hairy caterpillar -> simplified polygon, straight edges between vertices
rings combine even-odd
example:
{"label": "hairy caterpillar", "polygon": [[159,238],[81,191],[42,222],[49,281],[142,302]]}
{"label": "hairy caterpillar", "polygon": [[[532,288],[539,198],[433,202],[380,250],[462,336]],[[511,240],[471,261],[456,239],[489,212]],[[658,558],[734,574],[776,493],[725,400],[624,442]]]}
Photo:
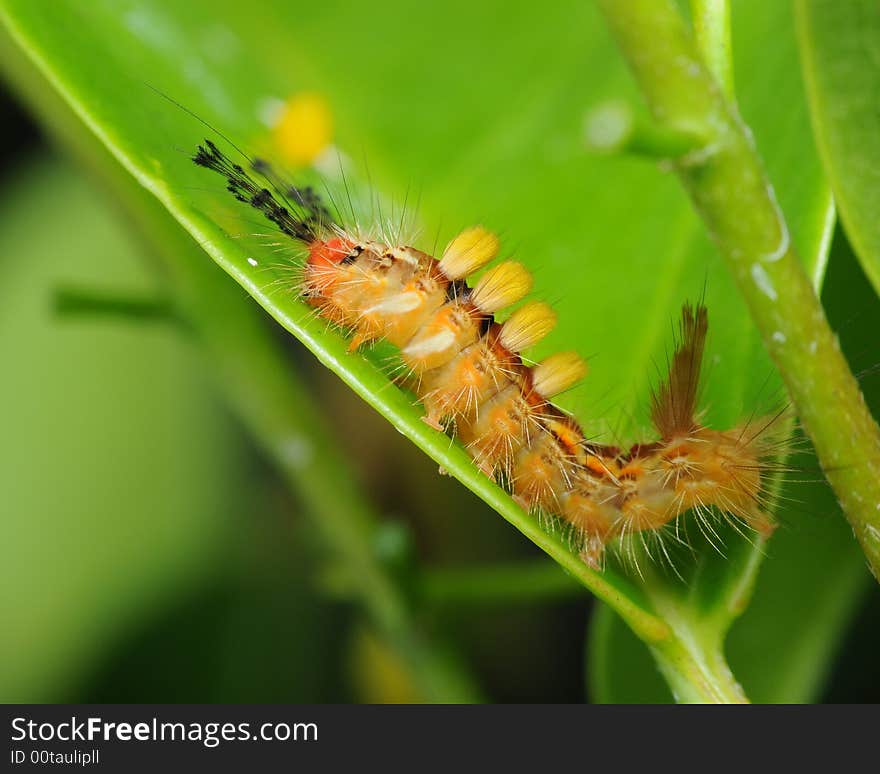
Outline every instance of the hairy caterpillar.
{"label": "hairy caterpillar", "polygon": [[555,314],[544,302],[526,302],[500,324],[493,315],[521,301],[530,291],[532,277],[522,264],[506,260],[486,270],[471,286],[466,280],[495,259],[500,247],[497,236],[481,226],[466,229],[451,241],[439,259],[415,248],[349,232],[335,219],[312,189],[282,186],[266,165],[256,161],[246,170],[206,139],[192,161],[225,177],[228,190],[239,200],[262,212],[285,236],[304,246],[307,254],[297,290],[321,317],[351,334],[350,350],[381,339],[396,345],[408,374],[408,382],[426,410],[422,420],[439,431],[453,431],[485,474],[506,485],[516,500],[529,511],[551,516],[570,526],[584,561],[601,569],[606,545],[614,539],[661,528],[690,509],[706,520],[711,509],[766,536],[774,525],[762,507],[766,461],[775,449],[768,430],[775,418],[749,421],[726,432],[702,426],[697,410],[698,387],[708,320],[703,304],[683,307],[678,341],[666,377],[652,396],[651,416],[657,437],[626,449],[589,441],[576,420],[553,404],[551,400],[583,378],[587,366],[575,352],[557,353],[530,367],[521,355],[554,328]]}

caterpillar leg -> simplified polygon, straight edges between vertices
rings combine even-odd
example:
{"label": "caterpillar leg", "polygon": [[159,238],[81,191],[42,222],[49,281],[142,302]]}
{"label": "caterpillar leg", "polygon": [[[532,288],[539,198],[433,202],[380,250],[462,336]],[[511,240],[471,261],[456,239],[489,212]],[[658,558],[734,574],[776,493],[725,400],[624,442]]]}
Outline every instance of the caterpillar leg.
{"label": "caterpillar leg", "polygon": [[592,569],[601,572],[604,568],[605,543],[601,537],[594,534],[585,536],[583,544],[579,553],[580,558]]}
{"label": "caterpillar leg", "polygon": [[445,430],[444,426],[441,422],[442,416],[431,414],[426,414],[420,417],[421,421],[430,427],[441,432]]}
{"label": "caterpillar leg", "polygon": [[355,352],[361,345],[370,343],[376,339],[377,335],[367,332],[357,332],[348,344],[347,351],[350,353]]}
{"label": "caterpillar leg", "polygon": [[[486,476],[494,481],[497,481],[497,466],[488,460],[486,459],[479,459],[475,461],[479,470]],[[515,496],[512,498],[522,507],[527,510],[528,506],[522,502]]]}

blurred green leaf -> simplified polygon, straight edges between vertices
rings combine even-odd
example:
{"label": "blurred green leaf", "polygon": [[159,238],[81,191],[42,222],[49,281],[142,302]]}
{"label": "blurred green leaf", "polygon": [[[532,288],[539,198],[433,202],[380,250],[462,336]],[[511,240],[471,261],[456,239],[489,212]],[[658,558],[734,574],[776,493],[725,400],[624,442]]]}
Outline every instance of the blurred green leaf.
{"label": "blurred green leaf", "polygon": [[344,676],[340,667],[344,654],[340,630],[346,628],[347,609],[316,594],[308,579],[313,564],[291,514],[290,503],[277,486],[277,480],[256,470],[247,477],[248,505],[236,521],[235,535],[223,557],[221,573],[198,589],[181,591],[172,604],[138,622],[96,668],[74,698],[87,703],[200,702],[312,702],[344,700]]}
{"label": "blurred green leaf", "polygon": [[[597,355],[588,383],[564,400],[594,437],[627,441],[647,425],[644,398],[682,300],[706,293],[713,323],[706,394],[711,421],[730,424],[756,409],[771,367],[732,282],[675,181],[642,160],[590,157],[582,149],[582,121],[586,107],[613,96],[636,94],[593,7],[575,1],[534,7],[456,2],[441,9],[404,3],[267,3],[257,7],[228,2],[174,4],[153,1],[37,4],[4,0],[4,15],[12,38],[117,158],[199,240],[211,256],[269,312],[396,427],[623,614],[642,636],[662,636],[656,616],[661,606],[676,626],[696,624],[717,637],[744,603],[758,556],[750,545],[732,536],[726,557],[703,551],[696,566],[686,568],[689,586],[656,575],[643,584],[610,567],[601,577],[587,570],[558,536],[545,534],[503,491],[478,473],[464,451],[418,421],[420,412],[367,357],[347,354],[345,342],[278,286],[277,254],[241,232],[267,231],[246,221],[252,214],[236,208],[219,184],[191,165],[187,155],[207,132],[192,116],[157,97],[143,82],[159,88],[243,145],[257,144],[263,132],[259,116],[265,99],[307,89],[324,93],[333,105],[343,155],[368,158],[374,185],[403,199],[411,183],[420,191],[420,222],[443,239],[475,220],[501,229],[507,243],[536,273],[536,292],[559,307],[560,325],[537,353],[572,347]],[[744,117],[752,127],[799,249],[817,283],[823,271],[831,213],[830,199],[805,124],[787,12],[782,6],[751,1],[737,4],[735,46]],[[780,92],[791,101],[782,118],[776,109]],[[763,400],[779,387],[774,376]]]}
{"label": "blurred green leaf", "polygon": [[797,0],[796,4],[800,47],[813,124],[824,163],[833,187],[836,201],[850,241],[876,291],[880,294],[880,5],[874,0]]}
{"label": "blurred green leaf", "polygon": [[241,484],[246,468],[239,440],[188,344],[170,327],[118,326],[101,321],[62,322],[52,311],[50,289],[54,283],[75,278],[142,290],[150,286],[128,232],[110,216],[96,195],[71,168],[53,159],[27,165],[0,194],[0,297],[0,356],[5,365],[0,394],[5,410],[0,490],[3,494],[3,538],[0,542],[0,695],[4,701],[62,701],[96,662],[141,619],[197,588],[214,572],[231,533],[232,517],[243,504]]}

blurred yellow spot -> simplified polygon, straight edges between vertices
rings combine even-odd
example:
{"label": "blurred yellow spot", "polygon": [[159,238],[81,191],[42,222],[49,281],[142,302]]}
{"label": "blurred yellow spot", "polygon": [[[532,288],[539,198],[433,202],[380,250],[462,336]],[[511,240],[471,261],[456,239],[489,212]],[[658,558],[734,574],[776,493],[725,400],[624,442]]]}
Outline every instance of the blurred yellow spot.
{"label": "blurred yellow spot", "polygon": [[388,645],[367,629],[362,627],[354,633],[351,649],[351,661],[354,685],[358,699],[362,702],[390,704],[405,703],[418,703],[424,700],[417,689],[406,667]]}
{"label": "blurred yellow spot", "polygon": [[287,164],[293,166],[304,166],[312,164],[331,143],[333,127],[332,115],[328,102],[322,95],[312,92],[303,92],[294,95],[287,100],[273,129],[275,143],[282,160]]}

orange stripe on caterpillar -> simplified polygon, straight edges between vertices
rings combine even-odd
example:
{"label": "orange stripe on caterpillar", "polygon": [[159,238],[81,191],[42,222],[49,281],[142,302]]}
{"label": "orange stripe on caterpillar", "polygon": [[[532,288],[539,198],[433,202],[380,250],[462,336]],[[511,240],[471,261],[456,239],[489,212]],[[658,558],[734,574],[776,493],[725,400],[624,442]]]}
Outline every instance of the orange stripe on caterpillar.
{"label": "orange stripe on caterpillar", "polygon": [[464,350],[444,366],[427,372],[422,376],[420,394],[426,411],[425,422],[440,429],[444,420],[455,420],[473,417],[478,407],[510,381],[511,376],[522,363],[517,354],[534,345],[551,331],[556,321],[555,313],[546,305],[540,302],[530,302],[521,307],[502,324],[493,323],[479,341]]}
{"label": "orange stripe on caterpillar", "polygon": [[683,308],[678,341],[667,377],[652,397],[652,417],[658,439],[624,450],[587,441],[579,424],[549,401],[585,377],[587,367],[576,353],[558,353],[529,368],[520,354],[545,336],[555,324],[555,314],[542,302],[529,302],[512,313],[504,323],[496,323],[493,314],[521,300],[531,288],[531,275],[521,264],[507,260],[489,269],[470,288],[465,279],[494,259],[500,247],[496,236],[481,226],[465,230],[449,243],[440,260],[409,246],[360,240],[336,226],[321,226],[320,205],[312,195],[301,212],[292,212],[209,142],[195,157],[196,162],[225,175],[234,195],[262,212],[288,235],[308,245],[302,292],[321,316],[351,332],[350,349],[381,338],[397,346],[425,412],[423,420],[433,427],[452,429],[484,473],[507,484],[514,498],[526,509],[556,517],[573,528],[584,560],[599,569],[608,542],[639,531],[658,529],[688,510],[713,507],[766,535],[774,525],[761,509],[763,463],[774,447],[764,419],[726,432],[702,427],[696,414],[700,369],[709,319],[703,305]]}

